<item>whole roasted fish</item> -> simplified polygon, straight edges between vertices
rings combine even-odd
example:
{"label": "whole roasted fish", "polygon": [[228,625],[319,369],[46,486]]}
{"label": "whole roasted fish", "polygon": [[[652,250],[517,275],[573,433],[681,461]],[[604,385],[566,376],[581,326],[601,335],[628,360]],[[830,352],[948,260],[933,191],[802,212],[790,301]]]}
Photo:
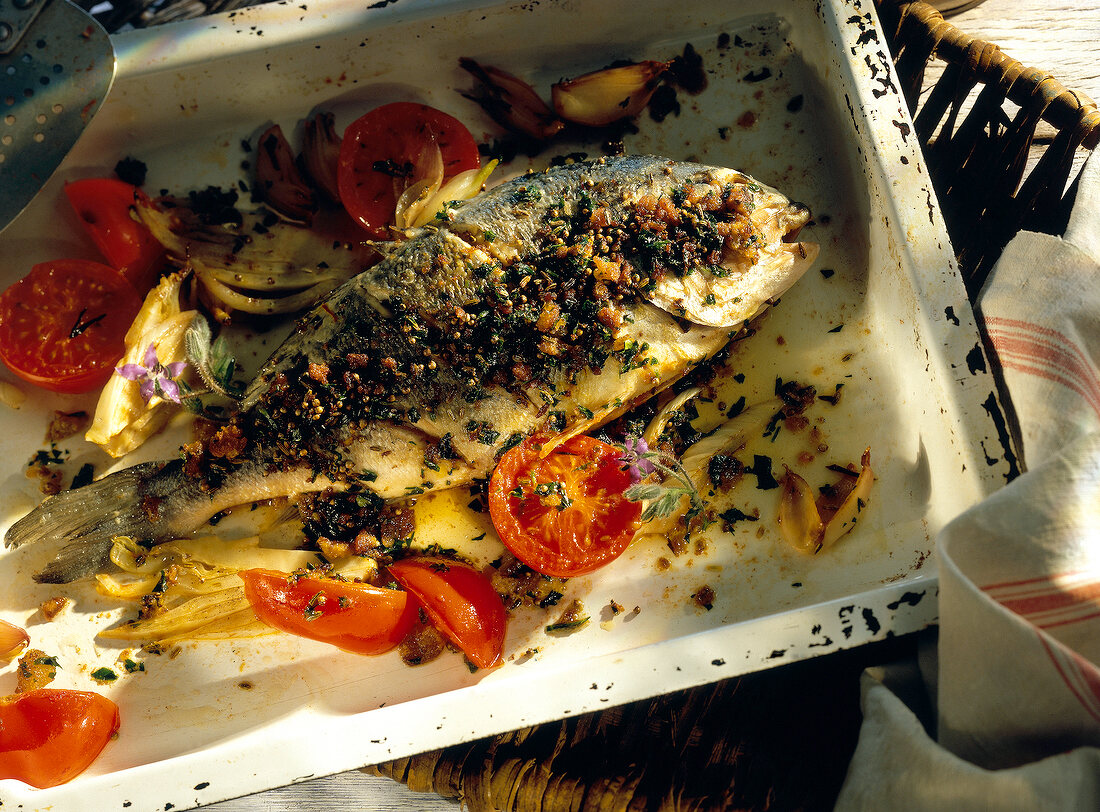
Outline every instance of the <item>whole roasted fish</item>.
{"label": "whole roasted fish", "polygon": [[810,217],[808,210],[738,171],[650,157],[627,157],[566,165],[514,179],[461,204],[450,206],[378,264],[345,283],[303,318],[247,389],[237,416],[211,439],[184,447],[183,459],[138,465],[48,499],[9,530],[5,542],[13,547],[41,539],[61,545],[56,557],[35,579],[65,583],[107,567],[113,537],[120,535],[153,542],[188,535],[221,510],[259,500],[335,488],[362,488],[386,499],[469,483],[490,473],[502,450],[540,429],[560,439],[593,429],[654,395],[717,351],[800,277],[816,256],[818,246],[795,239]]}

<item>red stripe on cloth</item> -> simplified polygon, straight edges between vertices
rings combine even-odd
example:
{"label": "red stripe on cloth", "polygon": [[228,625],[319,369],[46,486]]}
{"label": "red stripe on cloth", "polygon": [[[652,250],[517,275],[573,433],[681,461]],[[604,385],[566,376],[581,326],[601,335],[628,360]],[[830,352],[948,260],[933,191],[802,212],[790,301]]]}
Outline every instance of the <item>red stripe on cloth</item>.
{"label": "red stripe on cloth", "polygon": [[1034,340],[1023,338],[1011,338],[990,333],[990,338],[1002,366],[1012,366],[1012,358],[1023,363],[1031,363],[1051,369],[1051,374],[1041,376],[1061,383],[1079,394],[1093,407],[1094,411],[1100,411],[1100,384],[1090,368],[1083,368],[1079,361],[1061,349]]}
{"label": "red stripe on cloth", "polygon": [[1040,641],[1046,650],[1051,661],[1067,688],[1077,699],[1086,711],[1096,720],[1100,722],[1100,673],[1093,665],[1076,653],[1053,645],[1043,633],[1036,631]]}
{"label": "red stripe on cloth", "polygon": [[1012,611],[1025,617],[1041,613],[1064,609],[1070,606],[1082,604],[1094,604],[1100,609],[1100,603],[1095,603],[1100,597],[1100,580],[1094,582],[1071,586],[1064,585],[1060,586],[1054,585],[1046,592],[1025,597],[1009,598],[995,598],[999,603]]}
{"label": "red stripe on cloth", "polygon": [[1044,629],[1050,629],[1073,624],[1090,620],[1100,617],[1100,607],[1095,611],[1081,616],[1071,617],[1034,624],[1038,627]]}
{"label": "red stripe on cloth", "polygon": [[1005,361],[1003,356],[1000,361],[1001,366],[1006,369],[1013,369],[1017,371],[1054,381],[1078,393],[1089,405],[1099,420],[1100,418],[1100,402],[1093,402],[1085,391],[1068,380],[1061,376],[1057,376],[1045,370]]}
{"label": "red stripe on cloth", "polygon": [[1003,353],[1010,354],[1014,353],[1032,361],[1044,362],[1081,381],[1082,388],[1090,394],[1086,396],[1094,405],[1100,402],[1100,379],[1093,364],[1077,343],[1057,330],[1030,322],[1020,320],[991,317],[984,320],[988,335],[999,356]]}
{"label": "red stripe on cloth", "polygon": [[1031,363],[1051,369],[1054,373],[1076,383],[1072,387],[1093,404],[1100,402],[1100,384],[1091,376],[1089,371],[1067,362],[1073,360],[1044,345],[1017,338],[993,338],[994,346],[1000,361],[1015,360],[1022,363]]}
{"label": "red stripe on cloth", "polygon": [[1067,352],[1075,356],[1080,363],[1087,367],[1092,366],[1089,356],[1082,352],[1078,344],[1061,332],[1049,327],[1031,322],[1001,317],[987,317],[982,320],[987,329],[992,326],[994,330],[1000,327],[1004,327],[1038,335],[1052,339],[1065,347]]}
{"label": "red stripe on cloth", "polygon": [[995,590],[1037,584],[1049,584],[1056,580],[1067,580],[1072,579],[1087,573],[1087,571],[1069,571],[1071,572],[1053,573],[1017,580],[1000,582],[983,586],[981,590],[989,592]]}

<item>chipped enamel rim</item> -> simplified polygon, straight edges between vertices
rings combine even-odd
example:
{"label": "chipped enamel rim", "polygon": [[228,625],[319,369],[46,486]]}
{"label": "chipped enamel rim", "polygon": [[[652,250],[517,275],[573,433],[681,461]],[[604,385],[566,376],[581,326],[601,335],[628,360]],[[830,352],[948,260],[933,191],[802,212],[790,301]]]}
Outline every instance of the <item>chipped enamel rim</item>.
{"label": "chipped enamel rim", "polygon": [[[0,803],[22,809],[78,807],[92,797],[99,809],[182,809],[719,680],[923,629],[936,621],[937,578],[922,558],[901,577],[791,610],[762,610],[759,616],[696,632],[675,633],[628,650],[602,653],[576,660],[552,660],[471,679],[456,657],[427,672],[403,671],[403,679],[429,678],[460,687],[353,712],[343,707],[293,708],[163,758],[110,771],[110,758],[67,786],[33,792],[14,782],[0,782]],[[871,232],[888,236],[890,245],[874,249],[897,265],[884,275],[902,292],[876,290],[867,295],[901,295],[911,287],[914,299],[899,305],[904,327],[890,326],[899,346],[910,340],[915,355],[934,381],[932,400],[904,404],[916,423],[942,431],[938,437],[921,435],[918,459],[946,478],[958,478],[961,500],[976,500],[1013,475],[1016,465],[987,364],[920,151],[869,1],[841,0],[812,4],[793,1],[778,13],[799,18],[800,32],[823,30],[821,52],[802,54],[831,96],[858,175],[867,181]],[[118,36],[119,96],[125,96],[128,80],[161,76],[183,110],[191,111],[186,79],[209,70],[209,60],[279,60],[282,51],[310,42],[351,44],[346,36],[386,26],[433,27],[444,16],[499,12],[501,4],[480,2],[389,2],[370,9],[352,0],[328,0],[301,5],[283,2]],[[88,162],[97,141],[140,120],[141,112],[121,99],[95,119],[92,138],[75,160]],[[563,0],[507,10],[516,15],[575,12],[586,4]],[[678,18],[707,17],[706,1],[676,11]],[[341,687],[370,694],[368,672]],[[729,15],[762,13],[772,6],[762,0]],[[609,26],[608,39],[626,35],[605,16],[592,24]],[[33,256],[35,248],[20,244],[10,228],[4,238]],[[960,505],[929,521],[942,525]],[[175,686],[163,686],[166,704],[174,700]],[[938,456],[934,442],[953,449]],[[303,747],[300,743],[321,741],[325,747]]]}

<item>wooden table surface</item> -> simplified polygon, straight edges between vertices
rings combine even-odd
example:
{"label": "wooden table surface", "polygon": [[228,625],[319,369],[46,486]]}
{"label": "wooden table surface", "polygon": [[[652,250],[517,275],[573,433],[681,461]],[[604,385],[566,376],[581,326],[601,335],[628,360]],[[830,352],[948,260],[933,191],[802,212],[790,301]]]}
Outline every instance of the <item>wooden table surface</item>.
{"label": "wooden table surface", "polygon": [[[951,22],[972,36],[998,44],[1004,52],[1028,66],[1049,71],[1068,88],[1084,93],[1094,100],[1100,98],[1100,0],[986,0],[971,9],[949,17]],[[357,772],[348,772],[213,805],[206,808],[220,812],[268,812],[291,809],[301,812],[319,812],[344,807],[364,812],[398,812],[405,810],[420,812],[455,811],[460,804],[435,796],[411,792],[403,784]]]}

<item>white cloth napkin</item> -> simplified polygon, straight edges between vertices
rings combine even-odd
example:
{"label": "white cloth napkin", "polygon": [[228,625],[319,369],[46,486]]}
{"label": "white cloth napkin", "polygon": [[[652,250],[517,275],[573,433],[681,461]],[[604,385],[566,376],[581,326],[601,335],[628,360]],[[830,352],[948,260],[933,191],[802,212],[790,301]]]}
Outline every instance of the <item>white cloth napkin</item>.
{"label": "white cloth napkin", "polygon": [[950,523],[939,535],[940,624],[935,671],[925,671],[936,709],[931,734],[889,685],[894,674],[864,675],[861,736],[836,808],[842,810],[1100,810],[1100,296],[1100,157],[1086,163],[1068,229],[1063,238],[1023,231],[1009,243],[982,292],[978,307],[1019,424],[1027,472]]}

